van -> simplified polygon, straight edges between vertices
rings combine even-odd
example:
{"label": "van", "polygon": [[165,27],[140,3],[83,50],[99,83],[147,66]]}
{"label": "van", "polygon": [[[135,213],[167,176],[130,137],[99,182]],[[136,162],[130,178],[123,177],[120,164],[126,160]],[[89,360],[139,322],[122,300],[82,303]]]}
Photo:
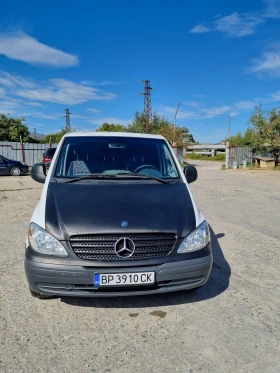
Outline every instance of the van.
{"label": "van", "polygon": [[197,207],[189,185],[197,179],[197,169],[190,165],[182,169],[169,144],[162,136],[127,133],[92,132],[86,133],[73,132],[65,135],[59,144],[46,177],[45,164],[34,164],[31,175],[34,180],[44,184],[39,202],[31,218],[26,245],[25,270],[31,294],[40,299],[52,296],[70,296],[105,297],[155,294],[197,288],[206,283],[212,267],[212,257],[209,227],[202,213]]}

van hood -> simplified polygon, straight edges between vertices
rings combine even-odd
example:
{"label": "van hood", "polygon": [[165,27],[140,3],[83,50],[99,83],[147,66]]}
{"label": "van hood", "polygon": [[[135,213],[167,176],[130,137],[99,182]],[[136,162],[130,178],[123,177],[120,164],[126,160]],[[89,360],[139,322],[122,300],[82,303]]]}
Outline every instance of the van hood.
{"label": "van hood", "polygon": [[[184,183],[162,184],[151,181],[132,182],[116,181],[83,181],[71,184],[51,181],[48,186],[45,215],[46,223],[46,230],[60,240],[68,240],[72,235],[110,233],[151,233],[156,232],[176,234],[178,238],[187,236],[190,232],[196,228],[196,220],[193,206],[188,189]],[[128,221],[128,226],[124,228],[120,225],[122,221]]]}

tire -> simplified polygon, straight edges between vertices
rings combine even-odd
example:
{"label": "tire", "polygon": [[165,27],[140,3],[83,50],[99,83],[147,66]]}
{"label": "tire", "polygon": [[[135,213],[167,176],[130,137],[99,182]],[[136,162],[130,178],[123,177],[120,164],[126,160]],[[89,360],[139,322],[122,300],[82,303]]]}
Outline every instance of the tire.
{"label": "tire", "polygon": [[31,289],[29,287],[30,291],[30,292],[32,296],[33,297],[39,299],[45,299],[52,298],[52,296],[45,295],[40,293],[35,292]]}
{"label": "tire", "polygon": [[21,171],[20,167],[16,166],[15,166],[11,168],[10,171],[10,175],[13,176],[19,176],[21,175]]}

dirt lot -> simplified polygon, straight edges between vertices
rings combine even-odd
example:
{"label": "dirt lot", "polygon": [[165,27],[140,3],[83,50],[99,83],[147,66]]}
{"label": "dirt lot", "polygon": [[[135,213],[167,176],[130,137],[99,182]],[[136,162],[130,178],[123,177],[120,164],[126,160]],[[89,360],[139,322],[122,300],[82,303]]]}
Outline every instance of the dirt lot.
{"label": "dirt lot", "polygon": [[280,226],[279,222],[280,192],[280,172],[231,170],[227,171],[220,170],[220,164],[198,162],[199,180],[192,185],[196,200],[211,225],[214,257],[214,266],[208,283],[198,291],[184,292],[148,297],[103,299],[87,299],[67,298],[41,301],[30,297],[23,269],[24,243],[30,217],[40,195],[41,186],[28,177],[0,177],[0,248],[1,252],[0,271],[1,280],[0,291],[0,332],[1,336],[0,353],[0,372],[7,372],[151,372],[216,372],[230,373],[248,372],[273,373],[280,372],[279,325],[280,294],[279,287]]}

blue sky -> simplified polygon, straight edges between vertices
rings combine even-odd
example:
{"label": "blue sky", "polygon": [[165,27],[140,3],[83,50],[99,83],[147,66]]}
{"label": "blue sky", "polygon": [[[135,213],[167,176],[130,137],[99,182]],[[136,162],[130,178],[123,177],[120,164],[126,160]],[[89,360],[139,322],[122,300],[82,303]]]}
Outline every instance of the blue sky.
{"label": "blue sky", "polygon": [[225,138],[227,131],[227,115],[231,114],[231,133],[246,130],[245,125],[254,107],[262,101],[265,109],[280,105],[279,79],[280,75],[280,4],[280,0],[242,1],[132,0],[37,1],[31,0],[11,0],[1,5],[0,36],[0,111],[16,116],[25,116],[31,131],[35,126],[40,133],[49,133],[60,129],[64,124],[64,108],[69,108],[72,114],[70,123],[78,130],[93,130],[104,122],[127,124],[131,121],[136,110],[143,111],[143,96],[138,95],[143,89],[140,80],[150,79],[152,88],[152,108],[172,120],[178,103],[182,102],[177,118],[177,125],[189,127],[197,141],[218,142]]}

